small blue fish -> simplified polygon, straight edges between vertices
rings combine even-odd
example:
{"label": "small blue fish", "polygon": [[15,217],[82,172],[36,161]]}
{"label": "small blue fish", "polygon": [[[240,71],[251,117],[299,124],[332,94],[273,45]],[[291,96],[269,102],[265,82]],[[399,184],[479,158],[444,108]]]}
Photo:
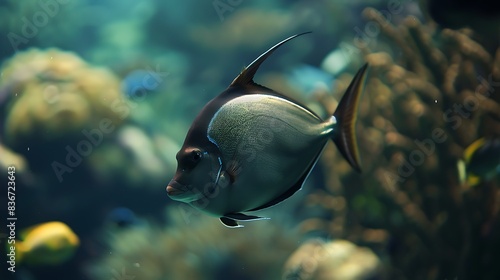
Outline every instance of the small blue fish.
{"label": "small blue fish", "polygon": [[228,88],[208,103],[197,116],[188,132],[183,145],[176,156],[178,164],[175,175],[166,188],[168,194],[171,199],[187,203],[200,210],[220,217],[221,222],[228,227],[241,227],[237,221],[259,220],[264,218],[242,213],[267,208],[287,199],[300,189],[328,141],[333,140],[342,154],[356,171],[360,171],[359,158],[355,134],[356,113],[368,64],[363,66],[355,76],[332,117],[324,120],[303,105],[273,90],[254,83],[253,78],[260,65],[279,47],[302,33],[288,38],[275,45],[256,59],[235,78]]}
{"label": "small blue fish", "polygon": [[120,228],[124,228],[136,225],[140,223],[140,219],[136,216],[134,212],[128,208],[124,207],[118,207],[113,209],[108,213],[107,218],[108,223],[112,225]]}
{"label": "small blue fish", "polygon": [[157,81],[160,79],[159,75],[153,71],[148,71],[139,69],[131,72],[123,79],[122,84],[122,89],[125,94],[128,98],[141,97],[145,94],[154,91],[159,85]]}

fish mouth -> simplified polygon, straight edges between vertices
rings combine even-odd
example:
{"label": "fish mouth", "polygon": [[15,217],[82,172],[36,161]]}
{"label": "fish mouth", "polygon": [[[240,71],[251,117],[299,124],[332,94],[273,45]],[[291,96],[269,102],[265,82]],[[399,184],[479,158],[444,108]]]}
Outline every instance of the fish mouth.
{"label": "fish mouth", "polygon": [[187,192],[188,191],[188,187],[177,182],[178,181],[172,180],[171,180],[166,188],[167,194],[170,196],[174,196],[183,194]]}

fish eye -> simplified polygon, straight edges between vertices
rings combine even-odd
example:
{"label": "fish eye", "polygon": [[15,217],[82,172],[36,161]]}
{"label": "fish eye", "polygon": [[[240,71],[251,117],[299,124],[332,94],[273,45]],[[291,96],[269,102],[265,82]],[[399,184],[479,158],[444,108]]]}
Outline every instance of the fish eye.
{"label": "fish eye", "polygon": [[202,154],[200,150],[193,150],[191,153],[191,157],[194,162],[198,162],[202,157]]}
{"label": "fish eye", "polygon": [[190,151],[186,151],[178,153],[177,157],[179,166],[182,170],[188,170],[192,169],[199,163],[203,156],[203,152],[198,149],[194,149]]}

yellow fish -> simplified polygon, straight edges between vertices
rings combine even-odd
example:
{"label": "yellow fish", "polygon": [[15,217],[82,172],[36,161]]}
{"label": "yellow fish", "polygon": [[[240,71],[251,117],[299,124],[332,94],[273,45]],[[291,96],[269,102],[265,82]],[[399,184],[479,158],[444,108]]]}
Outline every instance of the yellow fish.
{"label": "yellow fish", "polygon": [[464,161],[458,164],[463,165],[460,177],[462,182],[466,182],[470,186],[474,186],[478,184],[482,181],[490,181],[500,174],[500,138],[492,138],[490,139],[480,138],[467,147],[464,152]]}
{"label": "yellow fish", "polygon": [[54,221],[32,226],[21,233],[21,241],[16,241],[15,245],[16,251],[16,261],[36,265],[56,265],[64,262],[71,258],[79,245],[79,238],[67,225],[61,222]]}

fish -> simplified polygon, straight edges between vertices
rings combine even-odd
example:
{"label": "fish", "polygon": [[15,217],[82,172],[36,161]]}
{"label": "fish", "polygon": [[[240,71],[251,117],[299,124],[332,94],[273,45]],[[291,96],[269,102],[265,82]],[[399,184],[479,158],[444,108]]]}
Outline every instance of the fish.
{"label": "fish", "polygon": [[301,189],[309,174],[330,138],[335,143],[343,156],[356,171],[361,172],[355,129],[357,110],[368,66],[366,63],[356,74],[333,115],[326,120],[322,120],[318,115],[300,103],[280,93],[254,82],[254,76],[262,63],[277,49],[288,41],[311,32],[305,32],[288,37],[267,50],[246,67],[242,71],[225,90],[205,105],[194,120],[186,135],[183,145],[176,155],[177,165],[176,172],[166,188],[166,192],[171,199],[186,203],[199,210],[218,217],[225,226],[232,228],[244,227],[237,222],[269,219],[247,213],[270,207],[285,200]]}
{"label": "fish", "polygon": [[460,163],[464,167],[460,173],[460,181],[471,187],[478,185],[481,181],[491,181],[500,174],[500,138],[479,138],[467,147],[464,151],[464,158]]}
{"label": "fish", "polygon": [[70,227],[64,223],[57,221],[53,221],[36,225],[22,231],[20,235],[20,240],[15,241],[16,260],[20,263],[25,263],[31,265],[57,265],[65,262],[73,256],[80,243],[78,236],[74,233]]}
{"label": "fish", "polygon": [[143,221],[139,218],[137,216],[131,209],[124,207],[118,207],[111,210],[108,214],[106,220],[107,224],[114,228],[127,228],[137,226],[143,224]]}
{"label": "fish", "polygon": [[161,79],[158,74],[152,71],[148,71],[143,69],[138,69],[128,73],[122,81],[122,90],[127,98],[134,100],[134,98],[144,98],[144,96],[156,90],[159,85],[158,80]]}

